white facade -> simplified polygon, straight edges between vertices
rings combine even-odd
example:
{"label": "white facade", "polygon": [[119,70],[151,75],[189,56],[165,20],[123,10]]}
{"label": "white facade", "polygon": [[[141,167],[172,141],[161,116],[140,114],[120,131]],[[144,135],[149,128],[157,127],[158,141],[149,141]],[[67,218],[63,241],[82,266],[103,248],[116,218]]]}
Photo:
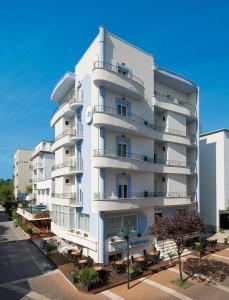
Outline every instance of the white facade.
{"label": "white facade", "polygon": [[16,199],[20,199],[21,200],[25,199],[25,189],[27,185],[31,185],[32,183],[32,168],[31,159],[33,152],[33,150],[29,149],[17,149],[17,150],[14,156],[14,195]]}
{"label": "white facade", "polygon": [[38,205],[40,204],[47,205],[48,209],[51,210],[51,201],[52,185],[51,172],[54,165],[54,155],[51,151],[52,142],[48,141],[40,141],[35,148],[32,158],[33,174],[33,193],[32,198],[36,200],[36,204]]}
{"label": "white facade", "polygon": [[55,181],[52,202],[53,217],[52,224],[53,232],[83,248],[84,254],[92,256],[98,263],[107,263],[111,256],[118,253],[125,255],[122,249],[124,241],[117,236],[118,231],[126,227],[126,223],[131,223],[136,233],[132,240],[132,253],[136,254],[152,246],[152,236],[149,236],[149,226],[159,214],[173,214],[179,208],[196,205],[198,198],[198,183],[197,179],[198,169],[198,105],[198,87],[187,79],[154,65],[153,56],[122,40],[100,27],[99,33],[76,66],[74,73],[67,72],[60,80],[54,88],[51,99],[59,104],[51,120],[51,125],[55,130],[55,140],[51,148],[55,155],[55,166],[51,176]]}
{"label": "white facade", "polygon": [[207,224],[217,230],[221,229],[229,229],[229,158],[229,130],[225,129],[200,135],[200,210]]}

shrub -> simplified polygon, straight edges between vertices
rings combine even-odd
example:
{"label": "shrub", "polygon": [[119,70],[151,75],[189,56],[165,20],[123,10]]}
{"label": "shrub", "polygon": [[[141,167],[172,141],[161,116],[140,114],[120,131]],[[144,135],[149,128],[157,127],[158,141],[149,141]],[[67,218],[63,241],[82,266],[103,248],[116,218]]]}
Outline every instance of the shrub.
{"label": "shrub", "polygon": [[129,272],[132,276],[141,274],[141,270],[139,265],[131,265],[129,268]]}
{"label": "shrub", "polygon": [[79,281],[82,286],[88,290],[92,289],[95,284],[99,282],[99,276],[97,272],[92,268],[85,268],[79,271]]}
{"label": "shrub", "polygon": [[224,244],[228,244],[228,238],[224,238]]}

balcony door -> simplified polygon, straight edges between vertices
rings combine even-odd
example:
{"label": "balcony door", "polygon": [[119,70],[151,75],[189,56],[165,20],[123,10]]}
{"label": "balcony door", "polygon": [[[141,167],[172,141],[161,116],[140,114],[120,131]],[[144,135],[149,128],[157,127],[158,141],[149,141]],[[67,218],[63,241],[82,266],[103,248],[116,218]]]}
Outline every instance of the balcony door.
{"label": "balcony door", "polygon": [[127,116],[127,105],[122,104],[118,104],[117,109],[118,115],[123,116],[123,117]]}
{"label": "balcony door", "polygon": [[122,176],[119,180],[118,185],[118,198],[127,198],[128,196],[128,178],[126,176]]}
{"label": "balcony door", "polygon": [[118,144],[118,156],[121,157],[127,157],[128,153],[128,143],[124,141],[120,142]]}

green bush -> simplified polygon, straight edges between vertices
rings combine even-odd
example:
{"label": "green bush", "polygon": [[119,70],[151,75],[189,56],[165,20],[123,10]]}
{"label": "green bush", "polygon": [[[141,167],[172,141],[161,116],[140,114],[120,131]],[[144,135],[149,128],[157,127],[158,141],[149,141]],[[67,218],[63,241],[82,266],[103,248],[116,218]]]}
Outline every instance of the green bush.
{"label": "green bush", "polygon": [[134,275],[139,275],[141,273],[141,269],[139,265],[130,265],[129,269],[129,273],[133,276]]}
{"label": "green bush", "polygon": [[228,244],[228,238],[224,238],[224,244]]}
{"label": "green bush", "polygon": [[85,268],[81,270],[80,269],[78,273],[79,275],[79,281],[82,286],[88,290],[92,289],[95,284],[99,282],[99,276],[97,272],[92,268]]}
{"label": "green bush", "polygon": [[16,207],[15,209],[14,207],[11,212],[12,219],[17,220],[18,216]]}

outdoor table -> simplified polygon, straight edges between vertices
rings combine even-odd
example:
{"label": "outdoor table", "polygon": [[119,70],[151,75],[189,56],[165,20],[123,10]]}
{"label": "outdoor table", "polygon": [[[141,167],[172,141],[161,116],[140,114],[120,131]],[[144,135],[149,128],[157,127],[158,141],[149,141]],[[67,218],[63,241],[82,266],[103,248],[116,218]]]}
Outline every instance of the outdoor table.
{"label": "outdoor table", "polygon": [[125,263],[121,260],[122,261],[118,260],[120,261],[115,261],[115,265],[123,265]]}
{"label": "outdoor table", "polygon": [[139,262],[143,262],[144,260],[144,258],[142,257],[139,257],[135,258],[135,261]]}
{"label": "outdoor table", "polygon": [[155,252],[151,252],[147,254],[150,256],[155,256],[159,255]]}
{"label": "outdoor table", "polygon": [[101,266],[94,266],[94,270],[98,272],[102,270],[104,268]]}
{"label": "outdoor table", "polygon": [[78,263],[83,265],[84,264],[88,263],[87,262],[87,260],[82,259],[84,260],[79,260]]}

